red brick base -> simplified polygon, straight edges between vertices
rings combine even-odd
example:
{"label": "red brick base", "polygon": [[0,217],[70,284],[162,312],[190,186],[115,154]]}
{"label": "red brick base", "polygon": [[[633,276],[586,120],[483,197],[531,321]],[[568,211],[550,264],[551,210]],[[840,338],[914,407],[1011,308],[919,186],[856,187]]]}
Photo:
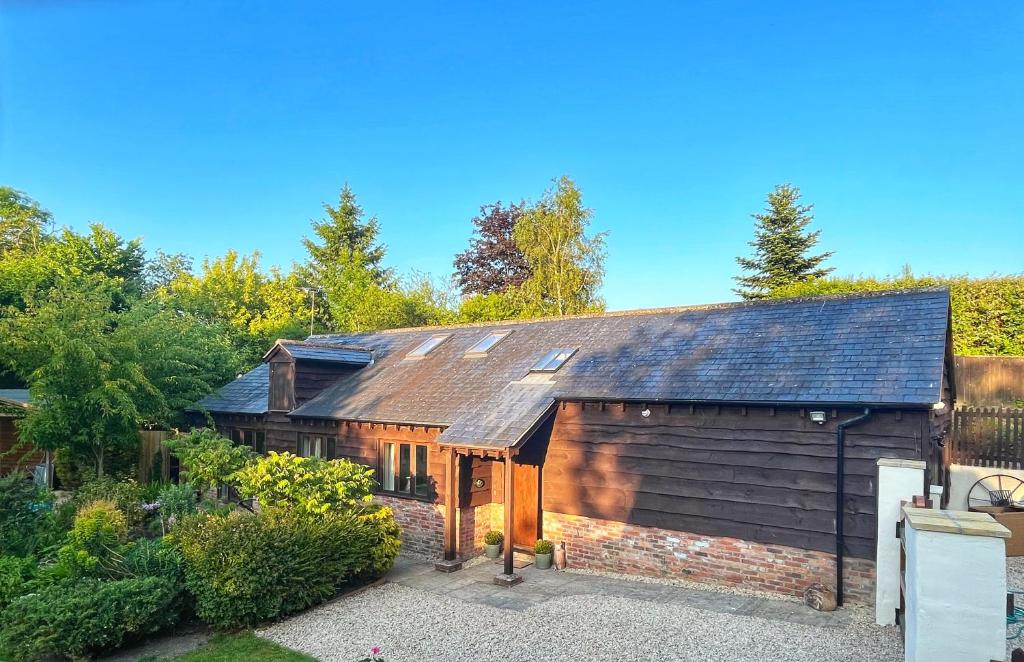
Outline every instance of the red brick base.
{"label": "red brick base", "polygon": [[374,501],[389,506],[393,510],[396,521],[402,529],[402,550],[413,554],[430,558],[440,558],[443,553],[444,518],[443,505],[429,503],[413,499],[376,495]]}
{"label": "red brick base", "polygon": [[[777,545],[769,545],[732,538],[708,536],[549,512],[544,512],[544,537],[556,543],[565,541],[569,566],[604,571],[658,577],[678,577],[697,581],[800,596],[809,584],[819,582],[833,587],[835,583],[835,560],[832,554]],[[872,603],[874,594],[874,563],[868,560],[847,558],[844,563],[844,588],[847,599],[852,602]]]}
{"label": "red brick base", "polygon": [[484,535],[491,530],[503,531],[503,523],[504,509],[503,504],[490,503],[472,508],[459,509],[459,557],[464,560],[469,559],[484,552]]}

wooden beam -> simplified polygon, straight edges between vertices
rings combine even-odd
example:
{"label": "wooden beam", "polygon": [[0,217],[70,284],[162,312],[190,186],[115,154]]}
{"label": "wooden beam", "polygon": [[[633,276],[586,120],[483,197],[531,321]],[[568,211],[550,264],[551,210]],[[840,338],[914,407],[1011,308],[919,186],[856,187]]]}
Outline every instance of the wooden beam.
{"label": "wooden beam", "polygon": [[513,554],[514,541],[513,536],[514,485],[513,480],[513,469],[514,465],[511,451],[505,457],[504,494],[504,564],[503,571],[505,575],[514,575]]}
{"label": "wooden beam", "polygon": [[457,478],[457,456],[453,448],[443,451],[445,458],[446,496],[445,499],[444,538],[444,560],[449,561],[455,560],[457,552],[457,528],[456,524],[457,510],[457,501],[459,492]]}

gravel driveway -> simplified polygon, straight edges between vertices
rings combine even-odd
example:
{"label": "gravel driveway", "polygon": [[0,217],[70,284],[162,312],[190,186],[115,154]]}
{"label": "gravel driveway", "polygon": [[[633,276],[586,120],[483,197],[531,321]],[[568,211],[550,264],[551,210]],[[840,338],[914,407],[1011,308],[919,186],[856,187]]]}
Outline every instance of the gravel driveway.
{"label": "gravel driveway", "polygon": [[372,646],[381,646],[388,662],[435,660],[511,662],[541,660],[679,660],[738,661],[877,660],[894,661],[903,658],[898,629],[874,627],[868,610],[852,613],[840,627],[822,627],[705,610],[682,605],[597,595],[578,595],[550,598],[522,610],[469,602],[463,599],[388,582],[343,598],[257,632],[262,636],[322,659],[349,662],[365,657]]}

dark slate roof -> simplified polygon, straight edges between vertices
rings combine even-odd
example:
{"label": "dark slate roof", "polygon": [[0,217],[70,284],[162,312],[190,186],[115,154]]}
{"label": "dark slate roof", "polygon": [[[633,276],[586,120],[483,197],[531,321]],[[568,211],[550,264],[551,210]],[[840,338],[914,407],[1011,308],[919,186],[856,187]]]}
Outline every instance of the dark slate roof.
{"label": "dark slate roof", "polygon": [[[292,416],[450,426],[452,443],[469,444],[473,438],[494,438],[494,443],[504,443],[547,405],[559,399],[601,399],[605,400],[929,406],[940,400],[949,307],[947,289],[923,289],[828,297],[775,300],[565,318],[312,337],[314,343],[362,346],[373,351],[374,363],[343,378],[294,411]],[[524,391],[506,388],[528,375],[530,367],[551,348],[579,347],[579,351],[555,374],[541,401],[533,399]],[[465,352],[490,331],[513,331],[484,357],[466,357]],[[421,360],[403,360],[404,355],[430,336],[445,332],[453,336]],[[501,398],[503,391],[523,406],[519,410]]]}
{"label": "dark slate roof", "polygon": [[262,414],[268,410],[269,380],[269,364],[262,364],[221,388],[216,392],[207,396],[189,410],[193,411],[205,411],[227,413]]}
{"label": "dark slate roof", "polygon": [[265,356],[265,359],[280,347],[297,360],[305,360],[322,362],[339,363],[351,365],[364,366],[370,363],[373,356],[368,348],[345,345],[331,345],[300,341],[280,340],[275,345]]}
{"label": "dark slate roof", "polygon": [[8,404],[21,407],[28,407],[30,400],[29,389],[0,389],[0,400]]}
{"label": "dark slate roof", "polygon": [[439,436],[439,441],[446,444],[504,448],[513,446],[522,439],[541,422],[553,408],[555,403],[552,393],[554,381],[546,380],[531,382],[526,380],[509,384],[489,398],[479,403],[473,412],[459,417]]}

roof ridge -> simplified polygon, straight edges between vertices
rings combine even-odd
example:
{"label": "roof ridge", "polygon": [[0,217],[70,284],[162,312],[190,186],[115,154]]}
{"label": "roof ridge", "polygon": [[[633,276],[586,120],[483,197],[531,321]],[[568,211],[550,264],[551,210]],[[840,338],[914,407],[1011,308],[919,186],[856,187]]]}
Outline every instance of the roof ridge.
{"label": "roof ridge", "polygon": [[304,342],[314,343],[318,340],[329,342],[332,337],[362,335],[394,335],[414,332],[448,330],[559,322],[570,320],[594,319],[667,314],[708,310],[726,310],[738,308],[762,307],[802,303],[860,299],[907,294],[916,294],[949,292],[949,286],[940,285],[914,288],[896,288],[809,296],[787,297],[706,304],[620,310],[555,317],[542,317],[526,319],[515,319],[384,329],[375,331],[345,332],[311,335]]}

